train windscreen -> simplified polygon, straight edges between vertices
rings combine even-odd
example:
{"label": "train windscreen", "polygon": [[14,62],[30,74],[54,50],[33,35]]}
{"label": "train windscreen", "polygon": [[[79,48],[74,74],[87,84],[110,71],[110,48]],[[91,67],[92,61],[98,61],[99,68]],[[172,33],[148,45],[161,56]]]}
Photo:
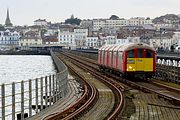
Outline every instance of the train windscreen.
{"label": "train windscreen", "polygon": [[146,58],[153,58],[153,51],[149,50],[146,50]]}
{"label": "train windscreen", "polygon": [[134,52],[134,50],[131,50],[127,52],[127,58],[134,58],[135,57]]}
{"label": "train windscreen", "polygon": [[139,58],[143,58],[143,49],[138,49],[137,52],[137,57]]}

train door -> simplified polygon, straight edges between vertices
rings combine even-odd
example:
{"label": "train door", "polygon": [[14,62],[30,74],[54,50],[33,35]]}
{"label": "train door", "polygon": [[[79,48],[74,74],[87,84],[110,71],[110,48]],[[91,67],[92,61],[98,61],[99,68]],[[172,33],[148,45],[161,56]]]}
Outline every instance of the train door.
{"label": "train door", "polygon": [[112,59],[112,51],[109,51],[109,58],[108,67],[111,67]]}
{"label": "train door", "polygon": [[101,53],[101,64],[104,65],[104,50],[102,50]]}
{"label": "train door", "polygon": [[105,60],[104,64],[106,67],[107,63],[107,58],[108,60],[107,55],[107,50],[105,49],[104,53],[105,51],[105,56],[104,58]]}
{"label": "train door", "polygon": [[117,69],[121,71],[122,71],[122,64],[123,64],[122,60],[123,62],[122,57],[122,51],[118,51],[117,55],[118,53],[117,58],[118,56],[117,61],[118,59],[117,64]]}
{"label": "train door", "polygon": [[117,52],[115,50],[113,53],[113,68],[116,68],[116,56]]}
{"label": "train door", "polygon": [[144,71],[144,65],[143,58],[144,60],[143,56],[144,54],[143,51],[145,50],[141,49],[137,49],[135,50],[136,54],[136,71]]}
{"label": "train door", "polygon": [[101,64],[101,50],[99,50],[98,53],[98,64]]}

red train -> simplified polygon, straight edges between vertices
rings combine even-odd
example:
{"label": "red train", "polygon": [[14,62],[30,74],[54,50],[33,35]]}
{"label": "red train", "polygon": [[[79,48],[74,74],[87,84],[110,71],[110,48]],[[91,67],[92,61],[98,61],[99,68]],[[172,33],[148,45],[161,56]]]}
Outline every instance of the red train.
{"label": "red train", "polygon": [[143,43],[128,43],[130,44],[118,45],[114,45],[104,46],[99,49],[98,54],[98,60],[99,66],[101,70],[107,70],[115,72],[125,77],[130,77],[151,78],[154,73],[155,73],[156,67],[156,53],[154,49],[148,45]]}

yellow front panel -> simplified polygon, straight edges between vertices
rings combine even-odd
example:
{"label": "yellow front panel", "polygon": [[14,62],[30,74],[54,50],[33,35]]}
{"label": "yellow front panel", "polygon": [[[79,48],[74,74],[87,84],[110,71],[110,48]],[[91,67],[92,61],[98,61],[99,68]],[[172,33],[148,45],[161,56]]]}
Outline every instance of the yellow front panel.
{"label": "yellow front panel", "polygon": [[127,71],[153,71],[153,58],[127,58]]}
{"label": "yellow front panel", "polygon": [[144,71],[144,58],[135,58],[136,62],[136,71]]}
{"label": "yellow front panel", "polygon": [[144,67],[144,71],[153,71],[153,58],[144,58],[144,64],[145,62]]}

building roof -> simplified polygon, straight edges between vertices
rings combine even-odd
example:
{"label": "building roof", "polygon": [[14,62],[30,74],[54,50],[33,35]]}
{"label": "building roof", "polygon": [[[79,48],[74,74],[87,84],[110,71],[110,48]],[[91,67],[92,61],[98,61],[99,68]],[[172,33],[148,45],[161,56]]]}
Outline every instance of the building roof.
{"label": "building roof", "polygon": [[47,22],[46,19],[38,19],[33,22]]}
{"label": "building roof", "polygon": [[45,42],[58,42],[58,37],[56,36],[46,36],[42,38],[42,41]]}

